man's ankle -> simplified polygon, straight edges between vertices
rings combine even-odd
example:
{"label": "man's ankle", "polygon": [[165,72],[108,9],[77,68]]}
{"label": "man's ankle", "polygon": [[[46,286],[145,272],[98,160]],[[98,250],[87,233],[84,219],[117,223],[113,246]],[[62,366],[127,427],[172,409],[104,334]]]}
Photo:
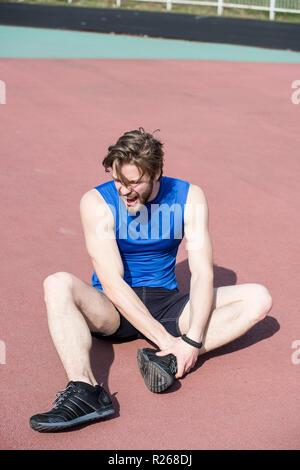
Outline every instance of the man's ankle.
{"label": "man's ankle", "polygon": [[90,376],[82,375],[73,375],[68,377],[69,381],[76,382],[83,382],[88,384],[94,386],[98,385],[97,381],[95,379],[88,377]]}

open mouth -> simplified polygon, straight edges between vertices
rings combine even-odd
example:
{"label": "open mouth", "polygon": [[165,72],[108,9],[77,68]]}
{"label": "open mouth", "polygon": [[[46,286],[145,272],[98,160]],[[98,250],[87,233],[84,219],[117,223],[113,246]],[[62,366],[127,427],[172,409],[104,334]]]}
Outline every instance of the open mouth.
{"label": "open mouth", "polygon": [[134,197],[136,198],[130,198],[132,199],[126,198],[126,202],[128,206],[132,206],[136,204],[138,200],[138,197]]}

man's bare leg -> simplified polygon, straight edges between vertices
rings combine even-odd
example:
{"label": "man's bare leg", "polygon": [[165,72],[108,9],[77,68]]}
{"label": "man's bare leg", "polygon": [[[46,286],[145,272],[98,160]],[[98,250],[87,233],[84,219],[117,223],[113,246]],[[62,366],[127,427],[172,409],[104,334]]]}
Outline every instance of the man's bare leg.
{"label": "man's bare leg", "polygon": [[[203,339],[203,347],[199,350],[199,354],[205,353],[228,343],[241,336],[257,323],[265,317],[272,307],[272,299],[270,294],[266,287],[260,284],[250,283],[244,284],[220,287],[214,289],[214,296],[212,310]],[[190,306],[190,302],[188,301],[179,319],[179,328],[182,334],[187,332],[189,328]]]}
{"label": "man's bare leg", "polygon": [[44,282],[44,296],[47,310],[49,330],[56,349],[61,360],[69,381],[81,381],[94,385],[98,384],[91,369],[90,358],[90,351],[92,343],[91,331],[97,331],[106,334],[113,334],[119,326],[120,319],[116,309],[106,296],[95,288],[90,286],[73,275],[65,272],[58,272],[47,277]]}

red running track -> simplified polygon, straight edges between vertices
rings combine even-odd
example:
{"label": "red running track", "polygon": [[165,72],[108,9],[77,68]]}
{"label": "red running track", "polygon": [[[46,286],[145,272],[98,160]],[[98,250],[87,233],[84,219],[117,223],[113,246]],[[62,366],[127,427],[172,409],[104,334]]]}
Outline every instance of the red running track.
{"label": "red running track", "polygon": [[[0,338],[6,345],[6,364],[0,364],[1,382],[1,449],[298,449],[300,444],[299,431],[299,355],[291,345],[300,338],[299,313],[299,185],[300,107],[291,103],[291,83],[299,77],[297,65],[196,61],[146,60],[25,60],[1,59],[1,79],[7,83],[7,105],[0,105],[2,170],[0,187],[2,211],[1,316]],[[43,279],[52,272],[68,271],[89,282],[92,267],[86,251],[79,216],[79,199],[85,191],[107,180],[101,164],[107,148],[121,133],[142,126],[151,131],[160,128],[166,151],[165,174],[187,180],[201,186],[207,195],[210,211],[210,230],[214,248],[215,286],[256,282],[267,286],[273,297],[273,307],[268,316],[239,339],[202,357],[195,371],[189,374],[168,393],[162,395],[150,394],[137,370],[136,351],[149,343],[142,340],[120,344],[112,344],[93,339],[92,360],[95,376],[108,387],[118,411],[114,418],[72,431],[55,434],[41,434],[29,429],[29,416],[49,409],[57,391],[65,389],[66,377],[48,332],[42,289]],[[189,291],[189,273],[184,241],[179,252],[176,271],[181,291]]]}

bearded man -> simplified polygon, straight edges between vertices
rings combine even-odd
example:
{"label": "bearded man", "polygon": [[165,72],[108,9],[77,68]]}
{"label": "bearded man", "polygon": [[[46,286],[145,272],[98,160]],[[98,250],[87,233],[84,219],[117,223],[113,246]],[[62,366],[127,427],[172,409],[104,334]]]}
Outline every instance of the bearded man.
{"label": "bearded man", "polygon": [[[115,411],[110,395],[96,380],[90,364],[90,352],[93,336],[107,340],[114,339],[125,340],[143,338],[155,344],[158,349],[144,348],[137,351],[138,367],[148,389],[155,393],[161,393],[171,386],[175,381],[191,371],[200,355],[219,347],[241,336],[255,324],[263,319],[272,307],[272,298],[267,288],[261,284],[251,283],[213,288],[213,256],[208,224],[208,206],[205,194],[201,187],[184,180],[163,175],[163,144],[153,135],[140,129],[124,133],[109,149],[103,163],[106,172],[111,173],[111,180],[92,189],[83,195],[80,202],[80,212],[87,250],[94,268],[90,285],[71,273],[59,272],[49,275],[44,282],[44,292],[50,333],[68,378],[67,388],[59,393],[50,411],[33,416],[30,420],[31,428],[41,432],[65,429],[111,415]],[[179,246],[185,236],[191,275],[189,294],[179,292],[175,274],[176,258]]]}

